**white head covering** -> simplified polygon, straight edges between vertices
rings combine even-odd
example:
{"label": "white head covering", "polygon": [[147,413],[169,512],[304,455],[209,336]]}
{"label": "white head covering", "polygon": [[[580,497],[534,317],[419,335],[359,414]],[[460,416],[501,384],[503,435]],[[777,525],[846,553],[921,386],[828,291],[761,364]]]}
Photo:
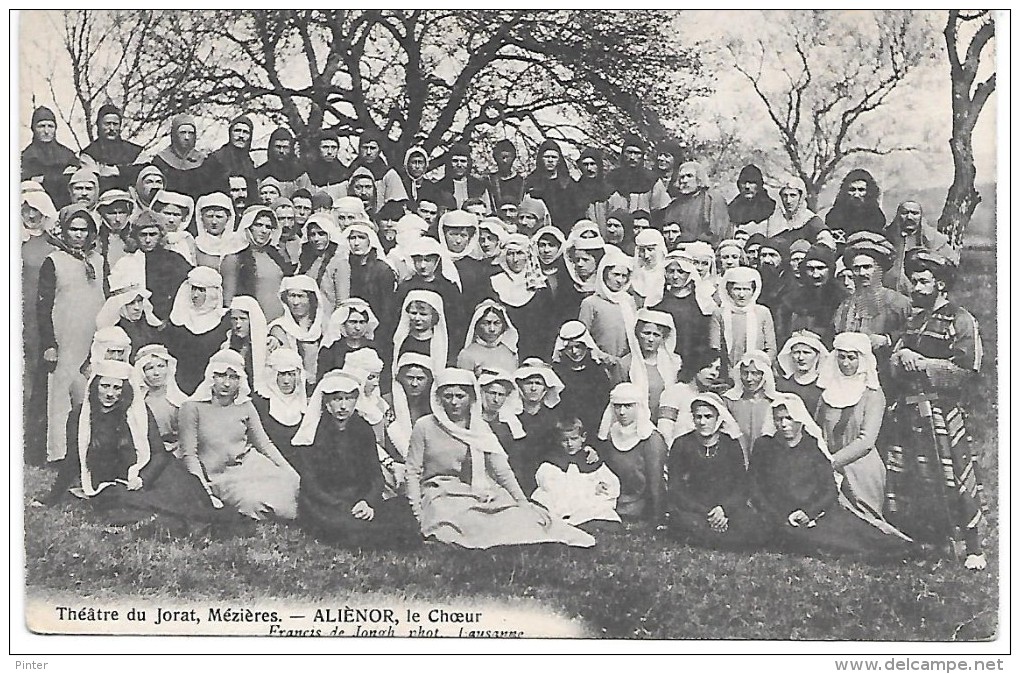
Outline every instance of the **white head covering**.
{"label": "white head covering", "polygon": [[[681,358],[675,353],[676,341],[676,328],[672,315],[664,312],[642,308],[637,312],[635,330],[637,330],[637,324],[642,322],[654,324],[662,328],[666,331],[663,342],[655,355],[656,368],[666,387],[676,383],[678,373],[681,365]],[[630,381],[640,385],[647,392],[649,387],[643,353],[639,350],[631,353]]]}
{"label": "white head covering", "polygon": [[[562,381],[551,367],[538,358],[528,358],[512,373],[515,384],[533,376],[540,376],[546,385],[547,390],[541,402],[546,407],[551,409],[559,405],[561,394],[565,387]],[[509,397],[508,402],[516,415],[523,411],[523,400],[518,389]]]}
{"label": "white head covering", "polygon": [[309,216],[301,233],[301,241],[306,244],[309,240],[309,232],[310,226],[315,226],[322,230],[327,236],[330,242],[346,246],[346,239],[341,231],[334,215],[330,212],[316,212]]}
{"label": "white head covering", "polygon": [[753,222],[748,228],[752,233],[759,232],[768,238],[772,238],[784,232],[799,229],[805,226],[810,219],[817,216],[808,209],[806,201],[806,187],[804,181],[794,176],[790,175],[782,178],[774,193],[778,195],[781,190],[788,188],[796,189],[800,194],[800,199],[797,209],[788,217],[782,203],[778,203],[769,218],[763,223],[755,227]]}
{"label": "white head covering", "polygon": [[[325,312],[328,306],[326,301],[314,279],[306,275],[299,275],[283,278],[280,288],[280,295],[284,311],[283,315],[270,323],[269,328],[280,327],[297,342],[316,342],[321,339]],[[306,328],[300,325],[294,318],[286,301],[286,294],[290,291],[302,291],[317,299],[310,325]]]}
{"label": "white head covering", "polygon": [[[824,402],[833,408],[844,408],[852,406],[859,402],[866,389],[880,390],[877,369],[877,362],[872,350],[870,339],[866,334],[854,332],[845,332],[835,336],[833,343],[833,351],[827,354],[819,367],[817,383],[823,390],[821,397]],[[856,352],[859,356],[858,370],[851,376],[843,375],[838,366],[837,358],[839,350]]]}
{"label": "white head covering", "polygon": [[409,260],[416,256],[438,255],[439,259],[438,273],[452,283],[458,288],[462,290],[461,281],[458,270],[454,264],[449,252],[440,242],[428,236],[422,236],[418,238],[401,245],[401,254]]}
{"label": "white head covering", "polygon": [[688,274],[689,283],[693,284],[694,296],[702,315],[710,316],[719,308],[713,296],[715,292],[714,284],[703,278],[691,258],[681,251],[672,251],[667,254],[663,266],[664,271],[671,264],[678,264],[682,270]]}
{"label": "white head covering", "polygon": [[433,363],[431,358],[422,354],[408,352],[401,355],[398,359],[392,373],[392,392],[394,419],[387,428],[387,433],[401,456],[406,456],[413,424],[410,415],[409,407],[404,389],[397,379],[400,369],[409,366],[416,366],[428,371],[434,377]]}
{"label": "white head covering", "polygon": [[[582,280],[579,276],[572,258],[572,252],[577,250],[590,252],[595,251],[606,252],[606,245],[596,225],[591,223],[595,230],[576,226],[569,235],[563,248],[563,253],[566,259],[566,265],[567,271],[574,283],[576,290],[583,293],[594,293],[597,276],[597,272],[592,274],[588,279]],[[581,235],[588,231],[595,231],[596,237],[585,237]],[[586,223],[591,221],[580,221],[576,224]]]}
{"label": "white head covering", "polygon": [[553,362],[560,362],[562,352],[569,341],[580,341],[589,348],[592,359],[597,363],[603,363],[608,355],[599,349],[584,323],[575,319],[564,322],[558,332],[551,357]]}
{"label": "white head covering", "polygon": [[240,387],[237,395],[234,399],[232,404],[241,405],[250,401],[251,391],[247,380],[243,356],[234,350],[222,349],[212,355],[206,367],[203,380],[188,400],[196,402],[209,402],[214,399],[212,387],[213,383],[213,375],[233,372],[240,377]]}
{"label": "white head covering", "polygon": [[402,304],[399,315],[398,324],[394,334],[394,345],[393,352],[394,364],[392,371],[395,376],[401,347],[410,333],[410,326],[407,312],[407,308],[411,302],[420,301],[429,305],[438,314],[438,321],[434,327],[430,343],[430,352],[432,360],[431,371],[435,373],[445,368],[449,352],[448,333],[445,310],[442,297],[437,292],[426,290],[411,290],[407,295]]}
{"label": "white head covering", "polygon": [[[522,306],[531,300],[537,290],[546,285],[544,276],[541,272],[531,241],[524,234],[513,234],[506,237],[496,262],[503,271],[492,276],[490,282],[498,298],[504,305],[517,308]],[[507,262],[507,253],[512,250],[524,251],[527,255],[527,262],[520,272],[511,271]]]}
{"label": "white head covering", "polygon": [[152,344],[141,347],[136,354],[134,368],[137,381],[139,385],[139,395],[143,398],[147,397],[151,389],[145,378],[144,367],[152,361],[161,360],[167,364],[167,370],[166,381],[164,385],[166,400],[175,407],[179,407],[188,398],[179,388],[176,377],[177,367],[177,361],[162,344]]}
{"label": "white head covering", "polygon": [[167,232],[168,236],[174,233],[180,233],[187,229],[195,213],[195,200],[191,197],[185,194],[162,189],[157,192],[153,197],[149,209],[155,212],[162,212],[162,206],[171,205],[177,206],[184,210],[184,216],[182,224],[176,232]]}
{"label": "white head covering", "polygon": [[[726,270],[723,279],[723,288],[721,294],[721,312],[723,324],[724,338],[727,350],[732,353],[735,337],[732,328],[734,314],[745,314],[745,349],[753,346],[759,330],[759,318],[757,312],[754,308],[762,289],[762,282],[760,274],[757,270],[747,267],[740,266]],[[749,283],[753,283],[753,292],[750,300],[745,307],[737,307],[730,296],[728,289],[729,283]]]}
{"label": "white head covering", "polygon": [[334,203],[332,209],[334,214],[338,212],[346,212],[355,214],[358,220],[369,221],[369,216],[365,208],[365,204],[359,197],[353,196],[345,196],[337,199]]}
{"label": "white head covering", "polygon": [[327,348],[345,336],[344,325],[349,319],[352,313],[358,313],[365,314],[367,318],[367,324],[365,339],[374,340],[375,336],[375,331],[379,326],[379,321],[368,302],[360,298],[352,297],[342,302],[330,316],[323,333],[322,347]]}
{"label": "white head covering", "polygon": [[163,323],[153,313],[153,309],[150,299],[152,293],[141,284],[130,278],[115,278],[115,274],[111,273],[110,279],[111,295],[106,301],[96,317],[96,328],[113,327],[123,316],[124,307],[139,297],[143,298],[143,317],[148,325],[156,327]]}
{"label": "white head covering", "polygon": [[[623,452],[630,451],[640,442],[651,436],[655,429],[648,406],[647,396],[638,385],[628,382],[623,382],[614,387],[610,394],[609,403],[604,411],[598,433],[599,440],[610,440],[617,450]],[[635,423],[625,426],[616,419],[613,405],[631,403],[635,405],[636,415]]]}
{"label": "white head covering", "polygon": [[508,395],[497,413],[498,420],[507,424],[513,438],[517,440],[524,438],[526,433],[518,416],[514,412],[509,402],[517,389],[511,374],[499,369],[487,369],[478,375],[478,386],[480,391],[492,383],[501,383],[507,386]]}
{"label": "white head covering", "polygon": [[480,302],[476,307],[471,318],[466,337],[464,348],[466,348],[476,341],[483,343],[475,335],[476,326],[483,316],[490,311],[495,312],[505,324],[505,330],[497,339],[495,343],[504,345],[513,353],[518,353],[519,332],[513,324],[504,306],[489,297]]}
{"label": "white head covering", "polygon": [[620,291],[611,291],[605,283],[605,273],[609,268],[623,267],[633,272],[634,264],[633,258],[612,249],[608,249],[600,262],[596,274],[596,295],[618,306],[623,316],[624,326],[630,352],[640,354],[640,348],[636,338],[635,331],[637,316],[637,308],[635,300],[629,291],[631,285],[629,281]]}
{"label": "white head covering", "polygon": [[[822,361],[830,354],[817,334],[808,330],[799,330],[792,333],[777,357],[777,361],[782,371],[784,378],[793,380],[801,385],[808,385],[816,381]],[[819,354],[812,372],[805,377],[798,375],[792,355],[792,349],[798,345],[810,347]]]}
{"label": "white head covering", "polygon": [[[223,305],[222,290],[222,277],[217,271],[209,267],[199,266],[190,271],[187,278],[181,285],[176,295],[170,315],[170,320],[175,325],[182,326],[195,335],[207,333],[218,326],[227,310]],[[206,299],[201,306],[195,307],[192,302],[191,293],[193,287],[206,288]]]}
{"label": "white head covering", "polygon": [[342,239],[342,244],[345,248],[346,253],[350,255],[349,241],[350,235],[356,232],[365,235],[369,241],[370,250],[375,250],[377,259],[385,263],[393,269],[393,265],[389,259],[382,246],[374,227],[367,220],[359,220],[351,223],[344,229],[341,235]]}
{"label": "white head covering", "polygon": [[551,225],[547,225],[538,229],[530,238],[531,244],[535,250],[537,259],[537,247],[540,237],[547,236],[553,238],[559,245],[554,257],[554,261],[560,258],[564,252],[567,240],[562,231],[558,228]]}
{"label": "white head covering", "polygon": [[362,390],[362,384],[360,380],[350,373],[339,370],[332,370],[324,375],[315,388],[309,400],[301,423],[292,440],[292,446],[309,446],[313,444],[318,427],[323,414],[323,400],[326,394],[342,392],[347,393],[357,391],[360,397]]}
{"label": "white head covering", "polygon": [[682,245],[678,250],[684,255],[694,261],[705,260],[709,261],[709,270],[708,274],[702,276],[706,281],[711,280],[716,274],[716,256],[715,251],[709,243],[702,241],[693,241]]}
{"label": "white head covering", "polygon": [[685,407],[677,412],[684,417],[682,422],[678,419],[677,424],[690,429],[694,430],[693,415],[693,409],[697,403],[710,406],[716,410],[718,417],[715,430],[735,440],[739,439],[742,434],[738,423],[720,397],[716,393],[705,392],[693,396]]}
{"label": "white head covering", "polygon": [[381,374],[384,364],[374,349],[366,347],[349,352],[345,357],[343,371],[356,375],[362,382],[362,393],[358,401],[357,410],[368,423],[374,426],[382,421],[389,406],[382,397],[380,388],[378,384],[370,394],[367,390],[367,379],[373,373],[377,375]]}
{"label": "white head covering", "polygon": [[58,214],[48,194],[35,181],[23,181],[22,186],[22,195],[21,202],[28,205],[42,214],[43,218],[39,229],[30,229],[22,226],[22,242],[28,241],[33,236],[39,235],[47,231],[53,231],[57,228]]}
{"label": "white head covering", "polygon": [[[220,257],[231,254],[235,254],[247,247],[248,242],[245,236],[236,231],[236,216],[232,201],[226,194],[218,192],[205,195],[198,199],[196,207],[196,223],[198,234],[195,241],[197,249],[205,254]],[[202,211],[207,208],[219,208],[228,212],[228,219],[223,233],[218,236],[214,236],[208,233],[201,215]]]}
{"label": "white head covering", "polygon": [[440,243],[447,248],[445,232],[447,227],[468,227],[473,228],[473,232],[464,250],[458,254],[446,249],[452,260],[458,260],[464,257],[470,257],[474,259],[482,259],[482,254],[478,244],[478,233],[479,219],[475,214],[462,210],[452,210],[442,215],[439,220],[438,229]]}
{"label": "white head covering", "polygon": [[[253,381],[256,391],[261,395],[265,395],[267,354],[268,329],[266,321],[261,305],[253,298],[249,296],[237,296],[232,299],[229,310],[237,309],[246,313],[249,320],[249,338],[252,351]],[[229,349],[233,330],[231,327],[221,348]]]}
{"label": "white head covering", "polygon": [[[482,416],[481,407],[481,397],[474,374],[466,370],[454,368],[446,368],[437,374],[433,383],[431,399],[432,412],[437,423],[447,434],[465,444],[470,452],[472,473],[471,480],[472,490],[479,492],[486,491],[490,484],[486,474],[484,454],[505,455],[505,452],[491,429]],[[441,388],[452,385],[462,386],[470,389],[473,397],[468,428],[461,427],[450,420],[440,400]]]}
{"label": "white head covering", "polygon": [[248,208],[243,212],[237,232],[244,237],[248,244],[254,246],[255,243],[251,235],[250,228],[258,217],[267,214],[271,217],[274,225],[270,240],[265,247],[272,247],[274,248],[278,246],[282,235],[282,229],[279,225],[274,211],[269,206],[257,205]]}
{"label": "white head covering", "polygon": [[[815,439],[819,449],[828,460],[832,459],[824,439],[822,431],[808,411],[802,400],[798,395],[791,393],[778,393],[772,401],[771,410],[784,406],[794,421],[803,424],[805,433]],[[773,414],[768,414],[763,421],[762,436],[775,437],[778,430],[775,425]]]}
{"label": "white head covering", "polygon": [[662,234],[654,229],[645,229],[639,233],[635,239],[635,248],[652,247],[656,254],[651,267],[643,266],[640,255],[635,250],[635,269],[632,279],[632,285],[635,291],[645,298],[644,306],[651,307],[662,301],[665,282],[665,265],[667,253],[667,247]]}
{"label": "white head covering", "polygon": [[[98,329],[94,334],[90,348],[90,365],[109,359],[106,354],[109,349],[123,349],[130,352],[131,342],[130,338],[124,330],[116,325]],[[125,354],[124,361],[128,360],[127,352]]]}
{"label": "white head covering", "polygon": [[[265,365],[266,372],[263,394],[269,401],[269,415],[284,426],[293,427],[300,422],[307,403],[305,375],[302,357],[296,351],[283,347],[273,350],[266,360]],[[277,382],[277,373],[296,370],[298,378],[295,390],[290,394],[283,393]]]}
{"label": "white head covering", "polygon": [[[91,390],[92,381],[101,376],[120,380],[124,382],[122,395],[132,394],[132,399],[126,413],[127,424],[135,452],[135,462],[127,469],[126,484],[132,490],[141,488],[140,470],[149,462],[151,454],[148,436],[148,412],[144,402],[144,396],[137,391],[133,368],[125,362],[101,360],[93,364],[88,388]],[[115,483],[105,482],[94,486],[89,465],[88,451],[92,436],[90,395],[86,395],[78,421],[77,448],[80,466],[81,487],[72,489],[72,493],[81,498],[87,498],[97,495],[100,491]]]}
{"label": "white head covering", "polygon": [[[490,216],[481,218],[478,223],[478,229],[479,233],[484,230],[493,234],[498,240],[499,244],[496,251],[491,259],[495,262],[498,257],[503,244],[509,235],[509,232],[505,223],[499,218]],[[479,246],[480,259],[484,259],[484,255]]]}
{"label": "white head covering", "polygon": [[755,349],[746,352],[734,366],[734,386],[724,393],[724,397],[734,401],[742,398],[744,393],[743,383],[740,374],[740,367],[749,364],[754,364],[756,368],[763,372],[762,385],[758,388],[768,399],[774,399],[777,394],[775,386],[774,376],[769,357],[764,351]]}

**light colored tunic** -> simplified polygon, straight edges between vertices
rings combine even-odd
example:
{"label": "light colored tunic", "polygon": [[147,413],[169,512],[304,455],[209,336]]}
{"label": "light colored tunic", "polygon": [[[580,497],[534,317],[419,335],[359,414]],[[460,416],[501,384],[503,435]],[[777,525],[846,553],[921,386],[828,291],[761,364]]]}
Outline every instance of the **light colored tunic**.
{"label": "light colored tunic", "polygon": [[215,495],[244,515],[260,520],[270,513],[281,519],[295,519],[297,511],[298,474],[284,459],[265,432],[254,406],[250,401],[239,405],[221,406],[212,402],[186,401],[181,407],[179,416],[181,456],[191,473],[205,475]]}
{"label": "light colored tunic", "polygon": [[823,431],[823,436],[832,455],[835,468],[841,466],[854,502],[874,517],[882,518],[885,500],[886,467],[876,446],[885,411],[886,399],[882,390],[865,389],[860,400],[855,405],[845,408],[833,408],[820,398],[816,418]]}
{"label": "light colored tunic", "polygon": [[588,329],[597,346],[603,351],[618,358],[627,354],[630,350],[628,340],[627,327],[623,312],[619,306],[597,295],[591,295],[582,300],[579,311],[579,319]]}
{"label": "light colored tunic", "polygon": [[[283,315],[284,309],[280,296],[280,287],[285,273],[268,254],[260,250],[253,251],[255,262],[255,282],[254,297],[262,309],[268,323]],[[240,255],[247,254],[246,250],[239,253],[226,256],[221,263],[221,272],[223,279],[224,306],[228,306],[235,295],[240,294],[238,274],[240,267]]]}
{"label": "light colored tunic", "polygon": [[504,344],[498,343],[493,346],[487,345],[476,340],[461,351],[457,359],[457,367],[475,372],[479,366],[490,369],[497,369],[511,374],[518,366],[518,357]]}
{"label": "light colored tunic", "polygon": [[536,474],[537,487],[532,498],[546,507],[553,518],[576,526],[594,520],[621,522],[616,510],[616,503],[620,493],[620,480],[604,462],[594,471],[582,473],[576,464],[570,462],[565,470],[551,463],[542,463]]}
{"label": "light colored tunic", "polygon": [[596,541],[590,535],[562,521],[553,520],[544,526],[533,509],[519,503],[525,499],[505,455],[489,453],[485,455],[487,476],[496,483],[482,492],[474,490],[461,476],[470,473],[469,447],[443,430],[432,414],[418,420],[413,427],[407,459],[407,491],[412,510],[419,521],[423,536],[467,548],[483,549],[503,545],[557,542],[580,547],[592,547]]}

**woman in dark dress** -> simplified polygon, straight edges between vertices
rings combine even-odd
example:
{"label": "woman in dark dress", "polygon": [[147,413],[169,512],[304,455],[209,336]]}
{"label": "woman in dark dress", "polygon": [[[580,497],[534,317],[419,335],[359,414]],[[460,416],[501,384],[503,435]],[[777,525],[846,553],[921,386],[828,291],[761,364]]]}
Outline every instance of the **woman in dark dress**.
{"label": "woman in dark dress", "polygon": [[131,342],[130,362],[134,362],[135,355],[141,347],[162,342],[158,328],[162,323],[154,314],[150,299],[152,293],[133,279],[122,278],[111,281],[111,294],[97,315],[96,322],[97,329],[113,326],[119,327],[125,331]]}
{"label": "woman in dark dress", "polygon": [[292,441],[302,419],[307,403],[305,376],[301,356],[295,351],[285,348],[278,348],[268,355],[265,365],[266,373],[262,389],[252,398],[264,429],[270,438],[287,460],[293,464],[294,451],[292,445]]}
{"label": "woman in dark dress", "polygon": [[613,385],[603,364],[607,355],[599,350],[585,325],[577,320],[569,320],[562,325],[557,336],[552,355],[552,368],[564,385],[561,406],[564,413],[576,415],[582,422],[588,435],[595,435],[601,419],[602,410]]}
{"label": "woman in dark dress", "polygon": [[375,336],[380,323],[369,303],[365,300],[358,297],[352,297],[339,305],[329,318],[324,330],[321,346],[318,357],[317,373],[320,377],[330,370],[343,368],[347,353],[363,348],[378,349]]}
{"label": "woman in dark dress", "polygon": [[693,430],[677,438],[672,444],[667,463],[667,504],[669,519],[669,530],[680,538],[694,544],[717,548],[755,548],[762,544],[767,534],[755,512],[748,505],[750,485],[739,441],[740,429],[723,402],[716,394],[705,393],[694,396],[688,409]]}
{"label": "woman in dark dress", "polygon": [[407,501],[403,499],[382,500],[383,478],[372,427],[356,413],[361,384],[354,376],[334,370],[322,378],[311,397],[306,415],[293,439],[295,464],[301,477],[301,486],[298,498],[298,521],[309,533],[323,540],[357,547],[407,545],[419,539]]}
{"label": "woman in dark dress", "polygon": [[818,335],[808,330],[800,330],[794,332],[784,345],[777,358],[777,371],[781,376],[776,379],[776,389],[781,392],[798,394],[809,411],[816,410],[822,390],[818,383],[819,365],[829,353]]}
{"label": "woman in dark dress", "polygon": [[752,457],[750,471],[753,482],[752,503],[770,527],[775,538],[785,547],[804,554],[824,553],[863,559],[888,559],[905,558],[910,552],[910,539],[882,520],[867,520],[860,511],[851,511],[845,498],[840,493],[821,430],[813,420],[799,397],[793,394],[779,394],[770,406],[772,412]]}
{"label": "woman in dark dress", "polygon": [[167,347],[171,354],[179,360],[178,382],[182,391],[190,395],[203,380],[206,365],[211,357],[223,344],[230,326],[230,320],[227,309],[223,306],[222,279],[219,273],[209,267],[197,267],[188,274],[187,280],[179,287],[170,316],[171,325],[164,332]]}

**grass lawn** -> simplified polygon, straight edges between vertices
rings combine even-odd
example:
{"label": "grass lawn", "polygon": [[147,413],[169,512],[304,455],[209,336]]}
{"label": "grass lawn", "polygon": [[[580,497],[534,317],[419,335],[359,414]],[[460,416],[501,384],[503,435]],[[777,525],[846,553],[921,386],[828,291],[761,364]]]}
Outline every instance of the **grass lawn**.
{"label": "grass lawn", "polygon": [[[483,601],[536,604],[557,615],[582,623],[587,635],[618,638],[916,640],[980,640],[995,637],[998,623],[998,484],[994,259],[987,253],[966,252],[956,298],[976,314],[984,336],[988,393],[974,401],[971,420],[972,437],[984,448],[985,482],[991,508],[988,570],[978,573],[965,571],[959,563],[934,559],[879,565],[767,553],[723,553],[688,547],[647,531],[634,530],[600,534],[593,551],[541,546],[470,552],[432,545],[407,553],[339,550],[316,543],[294,527],[264,522],[248,537],[227,540],[193,539],[165,541],[129,533],[108,533],[75,508],[26,508],[27,596],[70,592],[82,597],[141,597],[152,601],[288,599],[303,602],[342,602],[361,592],[439,603]],[[27,468],[25,483],[26,500],[45,491],[52,472]]]}

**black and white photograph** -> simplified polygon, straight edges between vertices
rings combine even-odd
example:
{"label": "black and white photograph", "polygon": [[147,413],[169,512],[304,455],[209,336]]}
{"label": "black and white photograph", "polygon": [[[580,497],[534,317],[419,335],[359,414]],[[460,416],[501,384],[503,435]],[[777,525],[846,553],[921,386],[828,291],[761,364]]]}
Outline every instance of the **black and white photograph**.
{"label": "black and white photograph", "polygon": [[[1009,646],[1008,436],[1000,440],[1000,311],[1008,259],[1008,163],[1008,10],[73,9],[11,11],[11,194],[20,198],[20,237],[12,242],[11,336],[11,515],[12,631],[21,632],[19,669],[40,669],[61,653],[216,653],[469,652],[668,652],[785,654],[789,671],[940,669],[938,658],[964,659],[953,669],[996,670]],[[834,654],[808,667],[803,654]]]}

